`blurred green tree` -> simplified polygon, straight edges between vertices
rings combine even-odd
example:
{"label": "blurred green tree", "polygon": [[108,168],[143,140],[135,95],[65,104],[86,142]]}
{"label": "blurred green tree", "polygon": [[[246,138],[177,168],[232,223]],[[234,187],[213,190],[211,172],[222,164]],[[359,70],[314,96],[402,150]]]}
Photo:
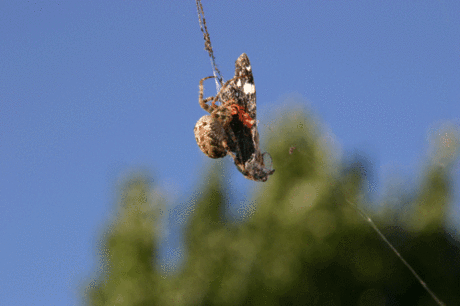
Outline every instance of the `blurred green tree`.
{"label": "blurred green tree", "polygon": [[[347,202],[347,200],[361,207],[371,207],[366,200],[366,176],[369,170],[364,156],[344,165],[340,160],[339,149],[325,132],[304,112],[298,110],[287,114],[280,121],[271,125],[268,148],[277,172],[255,192],[252,204],[247,206],[245,221],[237,224],[228,222],[223,215],[230,197],[221,170],[211,172],[198,195],[190,200],[190,213],[184,233],[186,259],[178,273],[166,277],[156,270],[154,263],[157,241],[154,230],[159,215],[151,210],[162,201],[151,192],[149,184],[142,178],[129,179],[121,193],[118,217],[107,230],[101,242],[101,273],[87,287],[86,300],[89,305],[370,305],[435,305],[434,301],[389,248]],[[449,140],[435,142],[434,154],[428,160],[415,195],[397,197],[406,199],[402,210],[404,218],[394,219],[394,212],[385,206],[385,202],[396,195],[389,195],[376,207],[386,207],[375,214],[376,224],[446,305],[460,305],[460,257],[458,244],[443,230],[443,221],[452,204],[452,186],[451,171],[458,154],[458,133],[453,129],[441,131]]]}
{"label": "blurred green tree", "polygon": [[157,285],[159,278],[153,264],[155,257],[157,240],[154,231],[154,226],[159,217],[153,213],[152,202],[159,200],[152,198],[147,176],[141,175],[129,179],[120,191],[116,218],[104,233],[100,243],[100,274],[98,280],[92,280],[87,289],[87,302],[92,305],[156,305]]}

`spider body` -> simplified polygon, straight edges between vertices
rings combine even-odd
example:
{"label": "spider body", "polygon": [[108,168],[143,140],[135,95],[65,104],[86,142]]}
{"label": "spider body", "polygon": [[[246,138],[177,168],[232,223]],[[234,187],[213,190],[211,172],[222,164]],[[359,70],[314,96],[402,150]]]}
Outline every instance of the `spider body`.
{"label": "spider body", "polygon": [[198,145],[203,153],[204,153],[209,157],[214,159],[223,157],[227,155],[227,149],[222,145],[226,139],[226,135],[221,123],[210,115],[205,115],[199,119],[194,128],[195,136]]}
{"label": "spider body", "polygon": [[[269,175],[273,174],[274,170],[265,168],[264,159],[259,147],[259,136],[256,121],[256,105],[255,88],[250,64],[247,56],[244,52],[237,60],[235,64],[235,76],[224,84],[215,97],[209,97],[203,100],[203,82],[213,76],[203,78],[199,84],[199,105],[211,115],[202,116],[195,126],[195,138],[200,148],[209,158],[220,158],[230,154],[238,169],[246,178],[257,181],[266,181]],[[220,101],[220,105],[215,104]]]}

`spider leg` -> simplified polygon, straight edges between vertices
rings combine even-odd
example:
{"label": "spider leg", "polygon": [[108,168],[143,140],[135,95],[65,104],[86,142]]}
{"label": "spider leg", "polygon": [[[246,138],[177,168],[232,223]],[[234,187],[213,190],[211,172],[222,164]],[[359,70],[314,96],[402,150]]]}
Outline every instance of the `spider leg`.
{"label": "spider leg", "polygon": [[224,84],[211,103],[212,108],[216,109],[216,105],[215,104],[220,97],[221,99],[221,94],[223,93],[226,88],[230,83],[231,82],[241,78],[244,78],[239,76],[237,77],[235,77],[225,82]]}
{"label": "spider leg", "polygon": [[[215,98],[213,97],[215,96],[211,96],[207,98],[203,100],[202,99],[202,103],[207,103]],[[208,104],[207,106],[209,106]]]}
{"label": "spider leg", "polygon": [[204,81],[211,78],[215,78],[215,76],[208,76],[210,77],[206,77],[200,80],[199,85],[199,103],[201,107],[205,110],[210,113],[212,112],[212,107],[206,104],[208,102],[214,99],[214,97],[209,97],[203,100],[204,89],[203,84]]}
{"label": "spider leg", "polygon": [[220,97],[220,96],[223,91],[233,79],[228,80],[223,86],[222,86],[220,90],[214,98],[211,103],[211,108],[214,109],[218,107],[215,104]]}

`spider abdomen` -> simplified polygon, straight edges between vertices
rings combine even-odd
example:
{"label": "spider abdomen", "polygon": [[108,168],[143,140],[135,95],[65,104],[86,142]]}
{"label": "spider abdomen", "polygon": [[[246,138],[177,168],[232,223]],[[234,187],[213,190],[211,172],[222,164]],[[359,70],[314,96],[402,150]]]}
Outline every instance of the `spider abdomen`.
{"label": "spider abdomen", "polygon": [[194,131],[196,140],[198,145],[202,152],[206,154],[209,158],[221,158],[227,155],[227,151],[223,144],[227,139],[225,131],[221,123],[216,119],[209,115],[205,115],[199,119],[195,126]]}

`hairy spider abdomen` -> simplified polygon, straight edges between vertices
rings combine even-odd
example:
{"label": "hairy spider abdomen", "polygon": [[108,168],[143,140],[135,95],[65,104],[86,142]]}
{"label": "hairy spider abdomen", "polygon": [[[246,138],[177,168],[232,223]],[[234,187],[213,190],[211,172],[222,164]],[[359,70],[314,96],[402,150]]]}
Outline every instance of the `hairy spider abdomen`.
{"label": "hairy spider abdomen", "polygon": [[196,140],[198,145],[202,152],[206,154],[209,158],[221,158],[227,156],[227,151],[223,144],[227,139],[225,131],[220,122],[216,119],[209,115],[205,115],[199,119],[195,126],[194,131]]}

